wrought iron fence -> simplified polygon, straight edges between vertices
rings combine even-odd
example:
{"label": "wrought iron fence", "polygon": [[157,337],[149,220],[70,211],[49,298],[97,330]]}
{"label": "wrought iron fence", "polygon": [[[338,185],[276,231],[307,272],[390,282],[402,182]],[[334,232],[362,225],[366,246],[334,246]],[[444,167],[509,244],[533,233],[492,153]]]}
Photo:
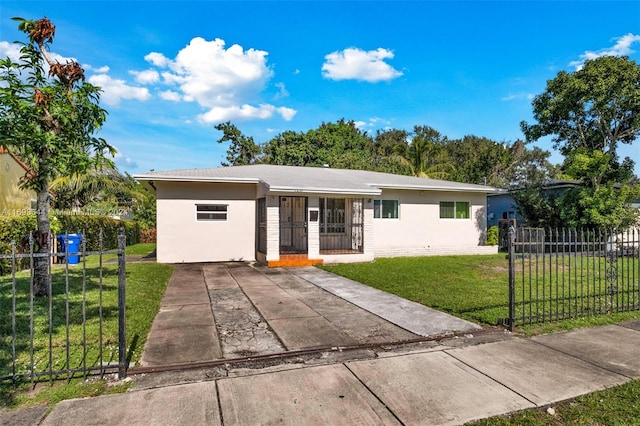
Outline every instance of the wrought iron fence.
{"label": "wrought iron fence", "polygon": [[502,320],[511,330],[515,325],[520,325],[617,312],[640,310],[640,229],[617,230],[613,229],[584,230],[526,228],[511,228],[509,233],[508,249],[509,269],[509,318]]}
{"label": "wrought iron fence", "polygon": [[[22,248],[14,241],[11,246],[11,253],[0,255],[0,259],[7,260],[11,263],[11,274],[0,278],[0,382],[17,382],[65,379],[79,376],[100,375],[115,372],[121,377],[126,377],[127,366],[125,332],[126,327],[125,304],[126,279],[125,272],[125,236],[122,231],[118,237],[118,248],[114,250],[103,250],[103,237],[100,231],[98,251],[86,251],[86,239],[82,236],[77,247],[63,243],[64,250],[39,254],[33,236],[29,236]],[[42,258],[48,264],[44,281],[47,294],[39,295],[34,290],[39,279],[35,266]],[[106,268],[104,263],[117,260],[117,268]],[[26,260],[28,264],[25,270],[17,266]],[[69,234],[63,237],[68,242]]]}

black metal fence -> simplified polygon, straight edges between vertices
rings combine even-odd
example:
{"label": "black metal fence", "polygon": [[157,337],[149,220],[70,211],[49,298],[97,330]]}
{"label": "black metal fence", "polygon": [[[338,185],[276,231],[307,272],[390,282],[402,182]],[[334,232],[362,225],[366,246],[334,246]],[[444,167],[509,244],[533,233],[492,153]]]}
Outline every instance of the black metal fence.
{"label": "black metal fence", "polygon": [[[100,233],[98,251],[86,251],[86,239],[81,237],[78,247],[63,243],[64,249],[53,251],[49,253],[38,253],[36,241],[30,236],[22,248],[12,241],[12,253],[0,255],[11,263],[11,274],[0,278],[0,381],[18,383],[28,381],[32,383],[46,379],[50,381],[81,376],[100,375],[117,372],[120,377],[126,377],[127,364],[125,334],[126,325],[125,306],[126,277],[125,272],[125,236],[122,232],[118,237],[118,249],[104,251],[102,233]],[[46,294],[38,296],[36,280],[42,279],[36,271],[36,265],[46,258],[48,277],[44,279]],[[27,269],[23,270],[17,266],[28,261]],[[117,262],[117,267],[104,265]]]}
{"label": "black metal fence", "polygon": [[587,230],[512,228],[509,232],[508,250],[509,268],[509,318],[503,321],[512,329],[517,325],[530,324],[585,316],[637,310],[640,310],[640,229],[617,230],[613,229]]}

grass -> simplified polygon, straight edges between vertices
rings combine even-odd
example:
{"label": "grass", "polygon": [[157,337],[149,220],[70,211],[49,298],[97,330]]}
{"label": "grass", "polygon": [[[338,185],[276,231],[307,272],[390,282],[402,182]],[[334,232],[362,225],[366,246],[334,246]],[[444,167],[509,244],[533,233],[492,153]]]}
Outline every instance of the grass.
{"label": "grass", "polygon": [[[372,263],[326,265],[321,268],[370,286],[483,325],[496,325],[499,318],[508,318],[508,264],[504,254],[491,255],[415,257],[377,259]],[[629,320],[640,319],[640,310],[606,315],[585,315],[574,319],[519,326],[518,331],[526,335],[530,335],[589,326],[609,324]],[[519,296],[524,290],[520,286],[515,287]],[[520,260],[516,266],[522,269],[524,261]]]}
{"label": "grass", "polygon": [[126,255],[148,255],[156,249],[156,243],[139,243],[137,244],[126,247]]}
{"label": "grass", "polygon": [[472,423],[481,426],[505,426],[509,425],[526,426],[562,426],[577,425],[592,426],[615,425],[640,425],[640,380],[633,380],[622,385],[582,396],[570,401],[564,402],[554,406],[555,414],[550,414],[545,410],[530,410],[506,416],[498,416]]}
{"label": "grass", "polygon": [[497,318],[508,316],[508,272],[504,254],[501,255],[386,258],[378,259],[370,263],[327,265],[323,269],[430,307],[441,310],[471,321],[494,325]]}
{"label": "grass", "polygon": [[[54,370],[98,365],[101,357],[104,363],[117,362],[118,330],[117,291],[118,281],[117,262],[108,262],[108,255],[103,258],[102,283],[102,294],[100,289],[99,257],[89,255],[86,260],[86,291],[83,299],[82,287],[83,263],[69,268],[69,297],[65,291],[67,284],[65,266],[59,265],[53,268],[53,281],[52,314],[50,319],[48,298],[34,298],[34,359],[37,371],[48,371],[50,356]],[[133,365],[138,361],[153,320],[159,309],[161,299],[173,270],[171,266],[147,262],[141,263],[127,263],[126,268],[127,341],[129,364]],[[30,364],[29,285],[28,271],[16,275],[16,344],[17,374],[28,373]],[[9,375],[13,369],[12,358],[12,296],[11,277],[0,277],[0,376]],[[76,396],[117,391],[105,381],[93,380],[86,382],[77,375],[50,388],[43,386],[37,397],[55,401],[57,393]],[[11,382],[0,383],[0,400],[3,406],[13,407],[33,403],[38,400],[23,392],[15,392]],[[154,249],[155,245],[134,245],[127,248],[127,254],[146,254]],[[100,298],[102,298],[102,325],[99,320]],[[69,349],[67,350],[67,322],[69,326]],[[49,338],[50,323],[53,332],[51,342]],[[100,338],[103,343],[102,356],[100,352]],[[82,347],[85,341],[87,348],[86,355]]]}
{"label": "grass", "polygon": [[[373,287],[472,321],[487,325],[495,325],[498,318],[508,317],[508,265],[504,254],[497,255],[424,257],[377,259],[372,263],[327,265],[321,268]],[[515,425],[519,426],[610,425],[640,425],[640,380],[634,380],[622,385],[583,396],[554,406],[555,414],[551,415],[545,410],[529,410],[506,416],[499,416],[473,423],[485,426],[498,426]],[[602,325],[640,319],[640,311],[602,315],[585,315],[578,318],[523,326],[516,331],[526,335],[532,335],[582,327]],[[522,259],[518,265],[522,270],[523,264]]]}

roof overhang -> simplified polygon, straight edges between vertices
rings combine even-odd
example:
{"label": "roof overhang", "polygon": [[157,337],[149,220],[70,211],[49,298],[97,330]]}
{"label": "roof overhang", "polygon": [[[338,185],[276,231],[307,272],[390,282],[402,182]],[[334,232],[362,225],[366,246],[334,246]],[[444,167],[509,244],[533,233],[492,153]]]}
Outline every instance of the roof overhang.
{"label": "roof overhang", "polygon": [[134,179],[141,181],[142,185],[153,192],[157,192],[156,182],[179,182],[192,183],[196,182],[203,183],[220,183],[243,184],[257,184],[261,182],[258,178],[233,178],[211,177],[194,177],[158,175],[133,175]]}
{"label": "roof overhang", "polygon": [[363,189],[333,188],[316,188],[318,187],[310,188],[301,187],[279,186],[268,186],[269,192],[296,193],[326,194],[345,195],[372,196],[380,195],[382,192],[379,188]]}
{"label": "roof overhang", "polygon": [[487,188],[469,187],[453,187],[422,185],[404,185],[382,184],[372,184],[379,188],[384,189],[410,190],[427,191],[450,192],[472,192],[489,194],[490,193],[495,193],[499,191],[497,188],[485,187]]}
{"label": "roof overhang", "polygon": [[145,181],[153,181],[155,182],[160,181],[183,182],[194,182],[217,183],[260,183],[260,179],[256,178],[241,178],[219,177],[196,177],[157,175],[133,175],[134,179]]}
{"label": "roof overhang", "polygon": [[416,191],[461,192],[471,192],[489,194],[499,193],[500,189],[489,187],[467,186],[459,186],[453,187],[445,186],[429,185],[383,184],[366,184],[371,188],[344,188],[292,186],[290,185],[270,185],[259,178],[219,177],[182,176],[155,174],[151,175],[147,174],[132,176],[154,190],[156,189],[155,182],[214,183],[247,184],[265,184],[268,192],[291,193],[328,194],[343,195],[370,196],[377,196],[381,194],[383,189],[409,190]]}

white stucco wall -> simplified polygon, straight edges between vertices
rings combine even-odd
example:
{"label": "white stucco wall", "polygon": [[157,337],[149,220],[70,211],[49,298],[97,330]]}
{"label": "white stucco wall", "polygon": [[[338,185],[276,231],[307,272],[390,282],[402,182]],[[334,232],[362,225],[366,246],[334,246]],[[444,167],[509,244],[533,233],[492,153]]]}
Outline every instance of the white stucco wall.
{"label": "white stucco wall", "polygon": [[[157,262],[168,263],[255,260],[256,236],[256,184],[189,183],[171,182],[156,182],[157,192]],[[227,221],[196,221],[196,204],[227,204]]]}
{"label": "white stucco wall", "polygon": [[[399,219],[373,219],[374,241],[374,251],[376,257],[459,254],[475,254],[496,253],[496,246],[482,246],[486,229],[486,194],[454,192],[383,190],[382,194],[374,199],[399,201]],[[440,219],[439,201],[465,201],[470,203],[470,219]]]}

